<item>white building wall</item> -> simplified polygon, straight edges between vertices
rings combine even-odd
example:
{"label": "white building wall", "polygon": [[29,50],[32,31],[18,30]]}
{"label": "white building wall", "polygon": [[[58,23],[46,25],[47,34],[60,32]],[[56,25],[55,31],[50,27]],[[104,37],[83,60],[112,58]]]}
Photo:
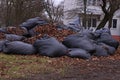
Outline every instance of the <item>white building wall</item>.
{"label": "white building wall", "polygon": [[64,18],[63,22],[66,26],[67,25],[72,22],[74,21],[77,16],[75,12],[72,10],[75,10],[77,6],[76,5],[76,0],[64,0]]}
{"label": "white building wall", "polygon": [[[111,34],[114,35],[120,36],[120,10],[116,11],[116,13],[114,15],[113,19],[117,19],[117,28],[113,28],[112,26],[111,30]],[[108,27],[108,23],[104,26],[107,27]],[[103,17],[102,15],[101,19]]]}
{"label": "white building wall", "polygon": [[[79,14],[84,12],[83,9],[84,5],[83,7],[83,0],[64,0],[64,19],[63,23],[66,25],[67,25],[72,22],[75,21],[76,18],[79,17]],[[93,13],[93,14],[97,14],[97,15],[101,13],[101,9],[97,6],[96,7],[97,3],[94,5],[96,6],[92,6],[92,4],[89,4],[90,2],[86,5],[89,5],[87,7],[87,11],[89,14]],[[92,13],[91,11],[92,9]],[[91,0],[91,1],[92,1],[93,0]],[[94,13],[94,12],[95,12],[96,13]]]}
{"label": "white building wall", "polygon": [[[79,1],[79,3],[78,2],[78,0],[64,0],[64,21],[63,21],[65,25],[67,25],[72,22],[75,21],[76,17],[78,17],[78,12],[81,13],[78,11],[75,11],[78,9],[79,10],[80,7],[82,7],[78,5],[80,3],[82,4],[80,5],[84,5]],[[112,35],[116,35],[120,36],[120,10],[118,10],[115,14],[113,18],[113,19],[117,19],[117,28],[111,28],[111,31]],[[95,11],[92,13],[95,14],[97,13],[94,13],[95,12],[97,12],[99,14],[100,11],[101,12],[100,10],[100,6],[98,10],[93,10]],[[104,15],[103,13],[101,13],[100,13],[101,17],[102,18],[100,19],[101,21]],[[95,9],[96,8],[97,9],[98,7],[99,6],[95,5],[95,8],[93,6],[92,9],[94,8]],[[100,22],[99,20],[97,23],[97,26]],[[108,27],[108,23],[107,23],[105,27]],[[73,13],[72,11],[73,9]]]}
{"label": "white building wall", "polygon": [[[116,35],[120,36],[120,19],[118,19],[117,22],[117,28],[111,28],[111,31],[112,35]],[[116,17],[115,19],[117,19]]]}
{"label": "white building wall", "polygon": [[111,31],[112,35],[116,35],[120,36],[120,10],[118,10],[117,12],[116,10],[115,17],[114,15],[113,19],[117,19],[117,28],[111,28]]}
{"label": "white building wall", "polygon": [[76,7],[75,2],[76,4],[76,0],[64,0],[64,12],[67,11],[75,9]]}

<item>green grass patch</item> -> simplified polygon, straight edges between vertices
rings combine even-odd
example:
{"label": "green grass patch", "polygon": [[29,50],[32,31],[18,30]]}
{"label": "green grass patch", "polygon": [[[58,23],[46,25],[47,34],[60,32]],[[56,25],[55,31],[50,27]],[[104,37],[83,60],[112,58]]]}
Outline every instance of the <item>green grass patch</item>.
{"label": "green grass patch", "polygon": [[22,78],[32,75],[40,73],[41,74],[48,74],[57,72],[58,73],[62,75],[60,76],[64,76],[68,66],[68,64],[66,64],[62,61],[58,59],[60,58],[53,58],[43,57],[35,55],[25,55],[27,56],[23,55],[8,55],[1,53],[0,54],[0,80],[2,80],[9,79],[7,80],[14,78]]}
{"label": "green grass patch", "polygon": [[[28,56],[14,55],[10,55],[2,54],[1,52],[0,57],[0,75],[1,79],[14,78],[24,77],[28,75],[30,75],[36,73],[43,72],[43,74],[46,68],[46,64],[49,62],[49,58],[43,57],[39,57],[34,55]],[[50,71],[49,69],[48,71]]]}

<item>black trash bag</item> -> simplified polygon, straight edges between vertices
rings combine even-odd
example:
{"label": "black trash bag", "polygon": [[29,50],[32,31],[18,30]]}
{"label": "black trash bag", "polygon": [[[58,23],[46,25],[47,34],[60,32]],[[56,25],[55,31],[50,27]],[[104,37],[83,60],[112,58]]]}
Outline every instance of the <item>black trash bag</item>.
{"label": "black trash bag", "polygon": [[96,39],[95,35],[93,34],[95,33],[90,30],[86,30],[88,29],[84,30],[80,33],[80,34],[87,38],[94,40]]}
{"label": "black trash bag", "polygon": [[31,29],[28,31],[30,36],[32,37],[36,35],[39,35],[40,33],[35,31],[34,29],[35,28]]}
{"label": "black trash bag", "polygon": [[5,40],[1,40],[0,43],[0,52],[4,51],[3,50],[3,47],[6,41]]}
{"label": "black trash bag", "polygon": [[[25,37],[28,38],[32,37],[30,30],[28,30],[24,27],[20,27],[26,30],[26,33],[22,35]],[[32,30],[32,29],[31,28],[31,30]]]}
{"label": "black trash bag", "polygon": [[99,43],[99,45],[101,45],[105,50],[106,48],[107,52],[109,55],[113,55],[115,53],[116,49],[115,48],[110,46],[103,43]]}
{"label": "black trash bag", "polygon": [[118,48],[119,44],[119,42],[112,37],[109,33],[103,33],[100,35],[100,39],[99,37],[97,41],[99,43],[104,43],[115,48],[116,50]]}
{"label": "black trash bag", "polygon": [[33,45],[19,41],[15,41],[11,42],[6,42],[3,47],[3,52],[7,54],[12,54],[25,55],[29,55],[37,53],[36,52],[35,47],[34,49]]}
{"label": "black trash bag", "polygon": [[103,33],[107,33],[111,35],[110,29],[108,28],[101,28],[103,29],[96,30],[95,33],[99,35],[101,35]]}
{"label": "black trash bag", "polygon": [[104,49],[106,48],[101,45],[95,45],[96,47],[96,52],[92,55],[100,57],[103,56],[105,57],[109,55],[106,49]]}
{"label": "black trash bag", "polygon": [[42,25],[47,24],[47,22],[38,17],[33,18],[26,20],[28,21],[21,23],[23,24],[18,25],[21,27],[25,27],[28,31],[29,30],[33,28],[38,25]]}
{"label": "black trash bag", "polygon": [[36,32],[32,29],[31,29],[27,32],[29,32],[29,34],[31,37],[36,35]]}
{"label": "black trash bag", "polygon": [[56,25],[56,27],[58,30],[67,29],[67,26],[62,24],[60,25]]}
{"label": "black trash bag", "polygon": [[77,24],[73,23],[69,23],[69,25],[67,25],[67,28],[73,31],[78,32],[81,30],[81,26],[80,28]]}
{"label": "black trash bag", "polygon": [[43,56],[54,57],[58,57],[63,56],[67,54],[67,49],[62,43],[58,42],[55,38],[51,37],[45,37],[41,39],[35,41],[34,46],[37,50],[39,54]]}
{"label": "black trash bag", "polygon": [[5,39],[11,41],[21,41],[25,39],[25,37],[23,36],[21,36],[13,34],[5,34]]}
{"label": "black trash bag", "polygon": [[49,24],[47,22],[43,20],[40,20],[36,22],[39,26],[43,26],[41,25]]}
{"label": "black trash bag", "polygon": [[109,33],[111,36],[111,32],[109,28],[102,28],[102,33]]}
{"label": "black trash bag", "polygon": [[90,39],[83,36],[79,34],[72,34],[74,35],[70,35],[63,40],[63,44],[69,48],[78,48],[83,49],[89,52],[90,53],[94,52],[95,50],[94,42]]}
{"label": "black trash bag", "polygon": [[24,27],[20,27],[20,29],[24,30],[24,32],[22,36],[28,35],[29,33],[27,29],[27,28]]}
{"label": "black trash bag", "polygon": [[69,50],[69,55],[67,56],[74,58],[79,58],[86,59],[90,59],[91,57],[91,55],[86,51],[82,49],[76,48],[72,48],[70,49]]}

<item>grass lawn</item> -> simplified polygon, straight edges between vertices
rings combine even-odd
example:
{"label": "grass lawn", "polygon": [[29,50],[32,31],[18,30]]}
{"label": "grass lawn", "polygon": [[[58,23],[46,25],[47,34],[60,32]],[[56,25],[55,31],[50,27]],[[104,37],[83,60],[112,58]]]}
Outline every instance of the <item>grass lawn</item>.
{"label": "grass lawn", "polygon": [[[90,75],[94,77],[91,73],[96,72],[96,74],[102,74],[106,73],[106,72],[111,70],[110,75],[110,76],[113,75],[113,70],[116,75],[120,73],[120,67],[119,69],[120,63],[120,46],[119,48],[116,52],[115,55],[110,56],[106,57],[102,57],[96,58],[98,57],[93,57],[89,60],[85,60],[76,58],[71,58],[64,56],[65,57],[56,58],[52,58],[46,57],[35,55],[8,55],[1,53],[0,54],[0,80],[7,80],[21,78],[25,78],[36,75],[36,74],[40,74],[40,75],[36,77],[39,77],[41,75],[50,74],[50,76],[53,76],[56,78],[56,79],[59,77],[56,77],[59,75],[60,76],[64,78],[65,76],[70,77],[72,75],[76,76],[77,74],[77,78],[79,76],[79,78],[83,78],[84,77],[79,75],[89,75]],[[101,73],[99,73],[97,72],[101,72],[101,70],[105,72]],[[45,80],[49,80],[49,78]],[[57,76],[54,76],[55,75],[57,75]],[[102,76],[97,76],[100,77]],[[88,74],[89,73],[91,74]]]}
{"label": "grass lawn", "polygon": [[[64,74],[64,69],[66,70],[67,63],[66,65],[64,64],[60,64],[62,65],[62,69],[57,67],[58,66],[60,65],[56,65],[57,62],[54,63],[54,64],[51,62],[55,61],[55,58],[41,57],[42,56],[30,55],[31,56],[25,55],[27,56],[21,55],[8,55],[1,53],[0,56],[0,80],[3,79],[1,80],[6,79],[17,78],[29,76],[33,74],[42,73],[40,74],[45,74],[53,72],[56,72],[56,70],[59,70],[60,73]],[[53,66],[50,66],[51,65]]]}

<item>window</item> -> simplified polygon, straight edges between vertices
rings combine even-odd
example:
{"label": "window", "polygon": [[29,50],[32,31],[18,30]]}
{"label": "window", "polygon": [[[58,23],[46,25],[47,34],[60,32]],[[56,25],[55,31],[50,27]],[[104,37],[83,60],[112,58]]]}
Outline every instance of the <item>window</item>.
{"label": "window", "polygon": [[93,5],[96,5],[96,0],[93,0]]}
{"label": "window", "polygon": [[91,27],[91,18],[89,18],[88,21],[88,27]]}
{"label": "window", "polygon": [[83,1],[81,0],[77,0],[76,2],[77,6],[83,6]]}
{"label": "window", "polygon": [[[88,18],[86,21],[86,26],[89,27],[96,27],[97,25],[97,19],[95,18]],[[82,26],[85,26],[85,23],[83,18],[82,21]]]}
{"label": "window", "polygon": [[88,5],[92,5],[92,0],[88,0]]}
{"label": "window", "polygon": [[92,27],[96,27],[97,25],[97,20],[96,19],[92,19]]}
{"label": "window", "polygon": [[84,27],[85,26],[85,22],[83,17],[82,22],[82,26]]}
{"label": "window", "polygon": [[113,23],[112,26],[113,28],[117,28],[117,19],[113,19]]}
{"label": "window", "polygon": [[102,5],[102,0],[97,0],[97,4],[99,7],[101,3]]}

